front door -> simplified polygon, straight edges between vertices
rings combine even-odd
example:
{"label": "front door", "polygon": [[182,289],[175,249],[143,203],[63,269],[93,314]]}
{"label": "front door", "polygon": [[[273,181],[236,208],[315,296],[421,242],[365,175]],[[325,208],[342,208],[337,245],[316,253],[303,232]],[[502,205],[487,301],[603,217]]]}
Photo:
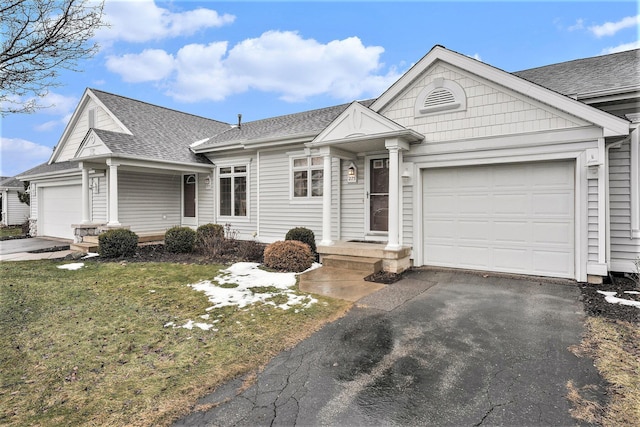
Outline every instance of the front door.
{"label": "front door", "polygon": [[389,178],[389,162],[388,158],[371,158],[368,163],[369,169],[368,187],[367,191],[368,209],[368,221],[369,225],[368,230],[370,234],[375,234],[386,233],[388,230]]}
{"label": "front door", "polygon": [[196,174],[188,174],[182,176],[182,226],[197,226],[197,189]]}

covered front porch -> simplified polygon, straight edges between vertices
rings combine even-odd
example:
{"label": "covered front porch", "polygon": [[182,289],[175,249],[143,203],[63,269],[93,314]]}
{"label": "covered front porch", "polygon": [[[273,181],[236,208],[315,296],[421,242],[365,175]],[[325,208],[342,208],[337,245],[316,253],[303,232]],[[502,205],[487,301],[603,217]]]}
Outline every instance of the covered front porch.
{"label": "covered front porch", "polygon": [[[382,270],[394,273],[401,272],[410,266],[411,246],[403,242],[403,187],[411,174],[411,166],[403,163],[403,153],[409,151],[411,145],[420,143],[424,137],[415,131],[402,127],[358,103],[354,102],[328,127],[306,146],[311,153],[323,157],[322,229],[318,252],[323,262],[339,258],[349,264],[349,258],[379,259]],[[337,175],[332,170],[333,159],[340,159],[341,166]],[[343,225],[350,221],[350,231],[343,231]],[[365,170],[358,172],[358,166]]]}

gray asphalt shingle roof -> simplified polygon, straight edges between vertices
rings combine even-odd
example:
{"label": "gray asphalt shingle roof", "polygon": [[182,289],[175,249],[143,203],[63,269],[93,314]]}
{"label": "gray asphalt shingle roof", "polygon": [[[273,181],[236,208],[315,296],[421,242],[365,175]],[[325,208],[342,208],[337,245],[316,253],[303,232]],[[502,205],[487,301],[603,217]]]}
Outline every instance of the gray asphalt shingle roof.
{"label": "gray asphalt shingle roof", "polygon": [[94,89],[90,89],[110,111],[131,131],[132,135],[101,130],[95,130],[100,137],[113,153],[158,160],[193,163],[209,163],[207,159],[193,153],[189,149],[189,145],[194,142],[219,133],[230,128],[230,124],[166,108]]}
{"label": "gray asphalt shingle roof", "polygon": [[[197,146],[197,149],[213,147],[223,143],[247,141],[260,139],[281,138],[298,135],[307,134],[318,134],[323,130],[348,107],[350,103],[276,117],[242,123],[240,128],[237,127],[231,128],[220,134],[210,136],[209,140]],[[372,104],[373,100],[369,100],[359,102],[367,107]]]}
{"label": "gray asphalt shingle roof", "polygon": [[2,188],[6,188],[19,187],[21,190],[23,187],[23,183],[14,177],[0,177],[0,187]]}
{"label": "gray asphalt shingle roof", "polygon": [[519,77],[565,95],[572,95],[590,93],[594,92],[640,86],[640,49],[581,59],[515,72],[513,74]]}
{"label": "gray asphalt shingle roof", "polygon": [[78,168],[78,163],[69,161],[62,162],[58,162],[50,164],[44,163],[37,166],[19,174],[18,177],[25,176],[30,176],[63,171],[75,169],[79,172],[81,171]]}

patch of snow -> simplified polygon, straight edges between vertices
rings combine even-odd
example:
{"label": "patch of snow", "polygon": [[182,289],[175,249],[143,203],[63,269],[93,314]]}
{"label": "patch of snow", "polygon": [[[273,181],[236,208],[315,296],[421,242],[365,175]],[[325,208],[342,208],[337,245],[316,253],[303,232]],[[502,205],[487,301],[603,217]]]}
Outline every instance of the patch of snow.
{"label": "patch of snow", "polygon": [[[280,273],[261,270],[258,263],[240,262],[220,271],[219,275],[212,281],[204,281],[190,285],[193,289],[204,292],[213,306],[207,308],[206,311],[227,306],[236,306],[240,308],[259,302],[273,305],[286,311],[293,306],[302,304],[305,308],[318,301],[307,295],[295,295],[292,289],[296,282],[296,273]],[[277,305],[272,301],[267,300],[276,295],[285,295],[288,299],[286,303]],[[270,287],[275,288],[275,292],[252,292],[251,288],[258,288],[261,287]],[[236,284],[235,288],[224,288],[219,285]],[[315,264],[307,271],[320,267],[320,264]]]}
{"label": "patch of snow", "polygon": [[625,294],[627,294],[640,295],[640,292],[638,291],[624,291]]}
{"label": "patch of snow", "polygon": [[58,266],[59,269],[73,270],[77,270],[83,267],[84,265],[84,263],[69,263],[71,264],[67,264]]}
{"label": "patch of snow", "polygon": [[157,291],[153,290],[149,290],[150,293],[154,293]]}
{"label": "patch of snow", "polygon": [[96,253],[88,252],[85,256],[80,259],[87,259],[100,256],[98,255],[100,254]]}
{"label": "patch of snow", "polygon": [[213,325],[205,323],[198,323],[191,320],[187,320],[189,321],[184,325],[181,327],[183,328],[191,330],[194,326],[199,328],[203,330],[207,330],[212,329]]}
{"label": "patch of snow", "polygon": [[[612,292],[602,291],[598,290],[597,292],[601,294],[605,295],[605,299],[608,303],[625,305],[628,306],[634,306],[640,308],[640,301],[634,301],[616,297],[616,292]],[[635,292],[634,290],[629,292]]]}
{"label": "patch of snow", "polygon": [[166,323],[164,326],[166,329],[166,327],[170,327],[175,326],[175,323],[171,321],[171,322]]}
{"label": "patch of snow", "polygon": [[208,320],[210,316],[209,314],[204,314],[206,315],[202,315],[199,317],[205,320]]}

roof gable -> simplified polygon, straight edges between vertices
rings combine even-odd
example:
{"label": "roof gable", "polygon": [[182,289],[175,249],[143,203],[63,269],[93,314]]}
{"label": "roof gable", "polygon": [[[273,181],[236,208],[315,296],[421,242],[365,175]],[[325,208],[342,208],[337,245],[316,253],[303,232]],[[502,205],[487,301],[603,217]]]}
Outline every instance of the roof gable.
{"label": "roof gable", "polygon": [[112,152],[104,143],[97,134],[95,130],[91,129],[88,133],[75,154],[74,159],[80,159],[97,156],[112,154]]}
{"label": "roof gable", "polygon": [[382,112],[396,99],[403,94],[406,89],[428,69],[436,63],[441,61],[495,83],[513,91],[554,107],[603,128],[605,136],[627,135],[629,131],[629,123],[626,121],[594,108],[494,67],[477,60],[449,50],[441,46],[436,46],[397,81],[374,102],[370,108],[377,112]]}
{"label": "roof gable", "polygon": [[404,130],[404,128],[396,123],[364,106],[358,102],[353,102],[350,106],[331,122],[313,141],[315,143],[344,139],[362,136],[386,133],[396,131]]}

